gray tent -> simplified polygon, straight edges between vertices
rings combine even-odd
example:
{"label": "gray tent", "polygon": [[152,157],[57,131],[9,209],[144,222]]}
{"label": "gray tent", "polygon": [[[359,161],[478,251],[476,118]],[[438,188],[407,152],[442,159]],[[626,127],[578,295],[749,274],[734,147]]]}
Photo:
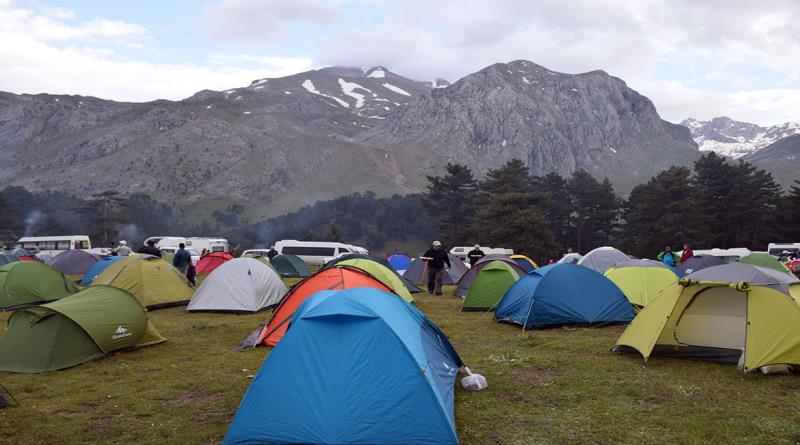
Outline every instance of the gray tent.
{"label": "gray tent", "polygon": [[287,288],[274,270],[257,259],[246,257],[230,260],[217,267],[202,283],[195,293],[186,311],[254,312],[276,305],[287,292]]}
{"label": "gray tent", "polygon": [[790,294],[789,287],[791,285],[800,283],[800,280],[794,276],[768,268],[738,263],[728,263],[721,265],[708,267],[687,275],[685,278],[696,281],[727,282],[731,283],[742,282],[747,282],[755,286],[760,286],[769,287],[788,295]]}
{"label": "gray tent", "polygon": [[709,267],[722,265],[726,264],[725,261],[718,257],[710,255],[695,255],[687,260],[683,263],[677,266],[676,270],[680,276],[693,273]]}
{"label": "gray tent", "polygon": [[578,264],[596,271],[602,274],[619,262],[630,260],[630,258],[622,252],[615,248],[607,246],[594,249],[588,253],[579,260]]}
{"label": "gray tent", "polygon": [[[454,255],[448,254],[451,265],[450,269],[443,272],[442,283],[446,285],[452,285],[456,284],[463,274],[467,272],[468,268],[464,262]],[[427,282],[427,262],[415,257],[409,267],[403,274],[403,278],[411,281],[416,284],[421,284]]]}
{"label": "gray tent", "polygon": [[457,287],[454,292],[454,296],[466,296],[475,278],[483,267],[492,261],[498,260],[507,263],[510,267],[518,272],[519,276],[523,276],[527,274],[525,270],[511,258],[505,255],[499,254],[490,254],[483,257],[474,264],[469,270],[464,273],[457,283]]}

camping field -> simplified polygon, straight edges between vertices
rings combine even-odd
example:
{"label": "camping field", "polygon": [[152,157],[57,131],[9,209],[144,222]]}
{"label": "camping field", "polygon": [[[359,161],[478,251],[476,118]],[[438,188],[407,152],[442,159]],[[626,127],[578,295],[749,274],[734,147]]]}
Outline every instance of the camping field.
{"label": "camping field", "polygon": [[[596,328],[567,328],[522,332],[519,328],[491,321],[490,314],[459,312],[459,300],[448,295],[441,299],[419,295],[417,305],[449,335],[458,352],[473,371],[487,376],[489,388],[475,393],[456,389],[456,412],[459,437],[464,444],[621,443],[797,443],[800,439],[800,375],[742,375],[732,366],[655,357],[645,368],[640,357],[608,352],[623,329],[619,326]],[[268,315],[187,314],[182,307],[151,312],[151,319],[167,342],[58,372],[36,375],[0,373],[0,380],[22,405],[0,411],[0,444],[87,443],[219,443],[251,379],[270,350],[264,347],[236,353],[232,349]],[[0,336],[4,333],[8,312],[0,314]]]}

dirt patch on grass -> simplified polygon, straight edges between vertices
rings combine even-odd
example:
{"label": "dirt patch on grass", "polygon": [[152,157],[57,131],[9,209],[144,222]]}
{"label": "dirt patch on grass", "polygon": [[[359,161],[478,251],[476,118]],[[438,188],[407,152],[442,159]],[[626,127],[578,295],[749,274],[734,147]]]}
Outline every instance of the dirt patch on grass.
{"label": "dirt patch on grass", "polygon": [[197,385],[192,385],[188,391],[174,398],[165,401],[165,403],[176,405],[195,405],[206,404],[209,402],[219,399],[223,395],[220,393],[207,392],[205,389]]}
{"label": "dirt patch on grass", "polygon": [[652,395],[649,395],[635,401],[636,405],[646,410],[651,410],[659,408],[663,405],[664,401],[660,398],[656,396]]}
{"label": "dirt patch on grass", "polygon": [[553,372],[547,369],[520,368],[513,370],[512,375],[515,381],[520,384],[528,387],[541,385],[547,383],[552,380],[556,376]]}

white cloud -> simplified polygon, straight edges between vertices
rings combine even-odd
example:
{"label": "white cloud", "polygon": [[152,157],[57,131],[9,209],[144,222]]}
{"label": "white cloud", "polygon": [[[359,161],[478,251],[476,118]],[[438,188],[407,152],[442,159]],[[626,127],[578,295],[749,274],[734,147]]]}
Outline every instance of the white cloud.
{"label": "white cloud", "polygon": [[158,99],[182,99],[202,89],[223,89],[248,85],[253,79],[288,75],[310,68],[311,60],[304,58],[276,58],[241,55],[215,55],[203,64],[163,64],[125,59],[115,48],[113,43],[119,43],[124,48],[145,48],[135,39],[147,35],[147,29],[137,24],[100,19],[73,26],[58,20],[26,10],[10,8],[7,1],[0,0],[0,58],[2,65],[0,72],[0,89],[17,93],[31,93],[80,94],[127,101],[142,101]]}
{"label": "white cloud", "polygon": [[789,121],[800,122],[800,89],[764,89],[723,92],[705,91],[689,87],[677,81],[665,81],[642,84],[639,90],[653,101],[662,117],[673,122],[678,122],[688,117],[693,117],[706,120],[719,116],[727,116],[737,120],[757,123],[767,125],[777,124]]}
{"label": "white cloud", "polygon": [[329,23],[339,17],[339,10],[319,0],[221,0],[219,3],[208,5],[203,12],[201,20],[206,32],[213,37],[234,40],[244,40],[252,42],[274,42],[284,40],[290,36],[289,25],[300,22],[318,24]]}
{"label": "white cloud", "polygon": [[[795,24],[800,22],[800,2],[788,0],[765,0],[757,2],[742,0],[700,2],[688,0],[541,0],[534,3],[522,0],[442,0],[435,2],[412,0],[401,2],[381,0],[376,2],[386,20],[381,23],[346,30],[322,44],[313,58],[317,65],[339,64],[363,66],[382,64],[399,73],[422,79],[445,77],[452,81],[493,63],[526,58],[554,70],[573,73],[602,69],[625,80],[634,87],[654,84],[672,76],[699,94],[730,99],[722,102],[734,107],[747,97],[746,103],[760,103],[757,97],[773,97],[769,91],[782,90],[792,98],[800,89],[800,41]],[[798,117],[790,102],[781,100],[771,109],[754,109],[748,113],[757,123]],[[692,115],[699,106],[694,102],[678,103],[675,97],[664,95],[667,105],[652,97],[670,119]],[[680,97],[690,100],[698,94],[686,94]],[[712,109],[708,103],[701,103],[701,109]],[[642,89],[644,93],[666,91]],[[705,89],[723,93],[701,93]],[[695,79],[689,78],[687,73],[697,74]]]}

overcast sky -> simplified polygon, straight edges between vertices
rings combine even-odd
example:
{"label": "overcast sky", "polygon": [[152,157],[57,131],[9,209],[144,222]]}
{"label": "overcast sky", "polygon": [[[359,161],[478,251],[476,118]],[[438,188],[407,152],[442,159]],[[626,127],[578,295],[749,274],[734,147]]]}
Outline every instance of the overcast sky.
{"label": "overcast sky", "polygon": [[675,122],[690,116],[705,119],[721,115],[761,124],[800,120],[800,1],[790,0],[633,0],[370,0],[360,1],[338,0],[141,0],[124,2],[103,0],[0,0],[0,90],[18,93],[42,92],[91,95],[118,100],[182,99],[203,88],[220,90],[249,84],[253,79],[281,76],[330,65],[367,66],[383,65],[399,74],[421,80],[443,78],[452,81],[493,63],[527,59],[557,71],[572,73],[601,69],[626,81],[630,86],[651,98],[664,118]]}

